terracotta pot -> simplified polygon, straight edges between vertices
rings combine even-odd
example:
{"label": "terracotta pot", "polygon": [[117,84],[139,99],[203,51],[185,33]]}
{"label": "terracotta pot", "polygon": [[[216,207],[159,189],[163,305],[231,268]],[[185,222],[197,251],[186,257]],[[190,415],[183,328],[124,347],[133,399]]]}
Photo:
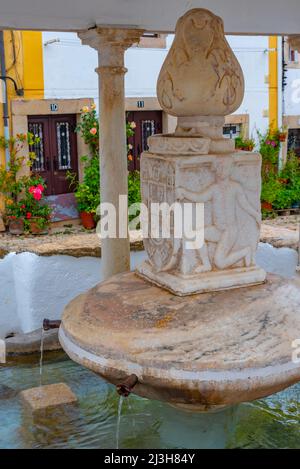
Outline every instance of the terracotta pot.
{"label": "terracotta pot", "polygon": [[33,217],[27,221],[29,221],[29,229],[32,235],[33,234],[38,234],[36,235],[44,234],[48,234],[47,225],[43,224],[41,228],[40,221],[40,220],[44,220],[43,218],[39,217]]}
{"label": "terracotta pot", "polygon": [[285,210],[281,210],[277,212],[282,216],[289,216],[291,212],[290,213],[290,209],[283,209]]}
{"label": "terracotta pot", "polygon": [[19,218],[17,219],[9,219],[9,225],[8,223],[9,229],[9,233],[15,235],[20,235],[24,233],[24,220],[23,218]]}
{"label": "terracotta pot", "polygon": [[272,203],[266,202],[262,202],[261,204],[261,208],[265,210],[272,210]]}
{"label": "terracotta pot", "polygon": [[286,184],[290,181],[286,178],[278,178],[278,181],[282,184]]}
{"label": "terracotta pot", "polygon": [[80,212],[80,217],[83,225],[85,229],[94,229],[96,225],[95,222],[93,213],[85,212]]}
{"label": "terracotta pot", "polygon": [[286,140],[286,135],[283,134],[279,136],[279,141],[281,142],[285,142]]}

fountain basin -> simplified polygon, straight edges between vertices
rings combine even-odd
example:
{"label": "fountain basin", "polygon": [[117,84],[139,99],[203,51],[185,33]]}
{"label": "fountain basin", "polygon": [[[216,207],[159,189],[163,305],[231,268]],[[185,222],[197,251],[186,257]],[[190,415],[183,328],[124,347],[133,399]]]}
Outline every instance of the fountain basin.
{"label": "fountain basin", "polygon": [[300,364],[292,360],[293,342],[300,337],[300,281],[296,279],[285,279],[276,275],[268,275],[266,282],[260,285],[216,292],[204,293],[186,297],[178,297],[148,282],[132,273],[125,273],[113,277],[74,299],[65,309],[59,333],[60,344],[72,359],[92,370],[111,383],[116,384],[134,372],[140,380],[132,392],[143,397],[164,401],[181,408],[199,411],[214,411],[237,403],[254,400],[277,392],[300,380]]}

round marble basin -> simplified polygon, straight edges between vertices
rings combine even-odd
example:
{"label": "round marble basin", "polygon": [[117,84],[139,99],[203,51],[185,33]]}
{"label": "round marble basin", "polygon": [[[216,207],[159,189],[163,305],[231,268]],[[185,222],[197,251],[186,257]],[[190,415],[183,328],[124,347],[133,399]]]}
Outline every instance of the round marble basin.
{"label": "round marble basin", "polygon": [[140,379],[133,392],[146,398],[162,400],[179,407],[198,411],[215,410],[241,402],[254,400],[282,390],[300,380],[300,364],[292,360],[294,340],[300,339],[300,279],[289,280],[270,274],[262,285],[210,293],[204,293],[186,297],[179,297],[147,282],[133,273],[125,273],[113,277],[73,300],[65,309],[60,330],[60,341],[64,349],[72,359],[97,373],[115,385],[133,372]]}

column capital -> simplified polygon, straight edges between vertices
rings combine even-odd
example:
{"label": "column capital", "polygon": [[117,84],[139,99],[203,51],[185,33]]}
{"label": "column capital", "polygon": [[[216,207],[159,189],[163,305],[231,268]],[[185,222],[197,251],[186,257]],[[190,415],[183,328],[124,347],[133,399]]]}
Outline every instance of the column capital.
{"label": "column capital", "polygon": [[139,43],[140,39],[145,30],[137,29],[113,28],[98,27],[77,33],[79,38],[80,38],[83,45],[88,45],[99,52],[99,65],[105,67],[114,67],[123,66],[123,59],[125,50],[132,46],[134,44]]}
{"label": "column capital", "polygon": [[300,34],[296,34],[298,35],[289,35],[288,38],[288,42],[291,48],[300,52]]}

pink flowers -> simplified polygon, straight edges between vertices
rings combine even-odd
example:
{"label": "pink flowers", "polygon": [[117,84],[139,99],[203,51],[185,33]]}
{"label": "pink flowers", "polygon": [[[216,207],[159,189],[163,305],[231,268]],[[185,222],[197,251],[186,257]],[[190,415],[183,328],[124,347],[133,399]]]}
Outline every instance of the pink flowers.
{"label": "pink flowers", "polygon": [[94,127],[90,129],[90,133],[93,135],[96,135],[97,134],[97,130],[96,127]]}
{"label": "pink flowers", "polygon": [[29,193],[31,193],[33,195],[34,199],[38,201],[41,200],[44,190],[44,186],[41,184],[36,185],[38,186],[31,186],[29,189]]}
{"label": "pink flowers", "polygon": [[271,145],[272,147],[276,147],[276,145],[277,145],[275,141],[271,140],[273,141],[267,140],[266,143],[267,145]]}

